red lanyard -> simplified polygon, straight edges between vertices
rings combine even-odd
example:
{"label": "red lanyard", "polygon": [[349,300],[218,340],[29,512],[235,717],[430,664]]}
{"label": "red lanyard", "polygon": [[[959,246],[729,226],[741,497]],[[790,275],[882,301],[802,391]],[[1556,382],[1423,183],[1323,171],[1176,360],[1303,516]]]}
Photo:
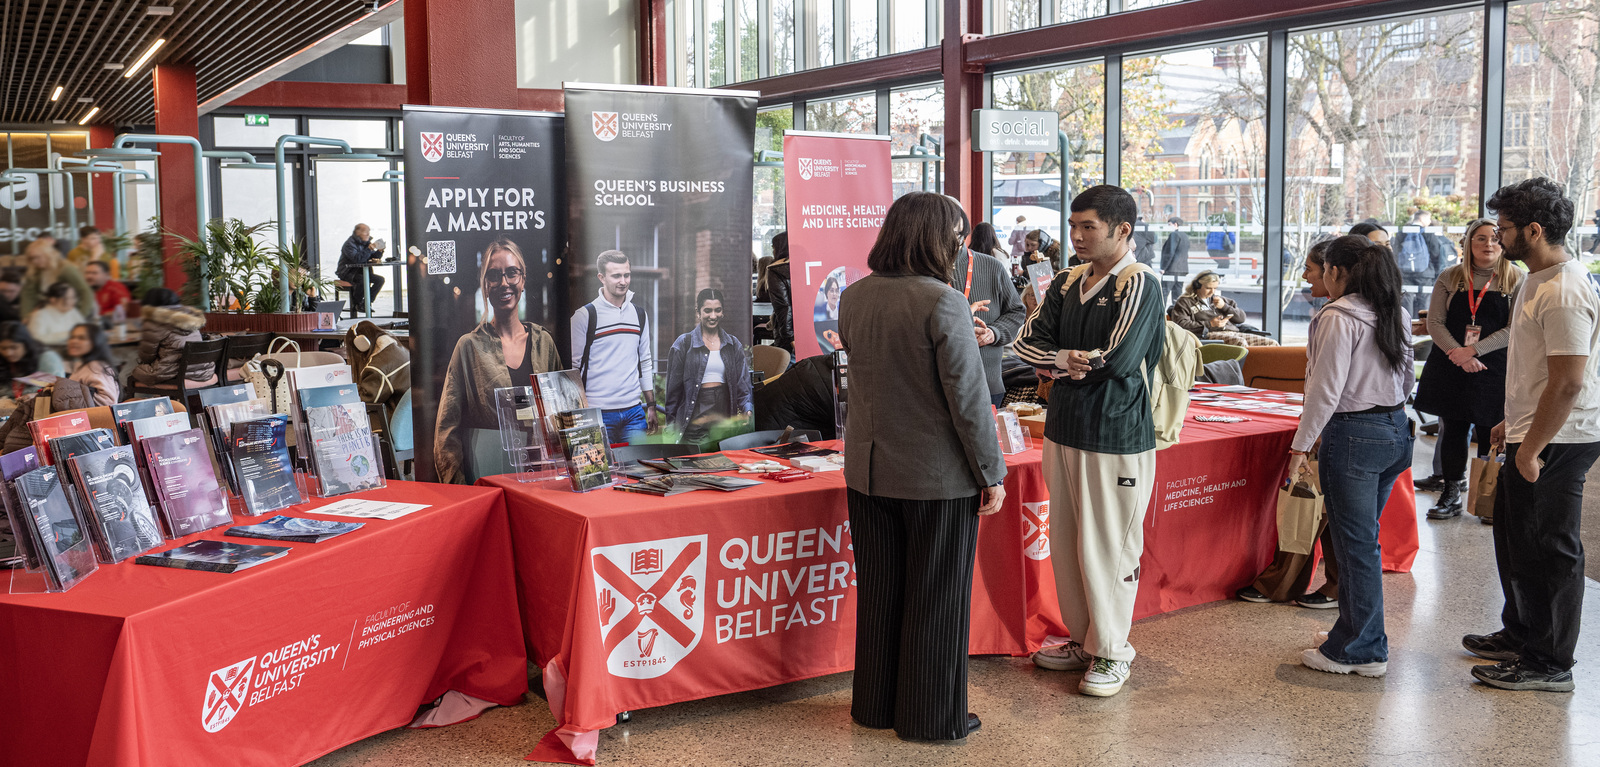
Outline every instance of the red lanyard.
{"label": "red lanyard", "polygon": [[970,295],[972,283],[973,263],[975,259],[975,255],[969,250],[968,257],[968,264],[964,286],[964,297],[970,300]]}
{"label": "red lanyard", "polygon": [[1467,297],[1472,324],[1476,324],[1476,313],[1483,299],[1489,291],[1492,286],[1494,278],[1494,274],[1491,274],[1484,288],[1475,296],[1470,282],[1470,272],[1467,278],[1466,291]]}

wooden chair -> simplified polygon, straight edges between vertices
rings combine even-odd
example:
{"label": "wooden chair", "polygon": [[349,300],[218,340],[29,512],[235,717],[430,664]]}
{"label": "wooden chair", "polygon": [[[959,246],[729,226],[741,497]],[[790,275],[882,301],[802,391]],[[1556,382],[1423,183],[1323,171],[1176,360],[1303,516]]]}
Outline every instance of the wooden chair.
{"label": "wooden chair", "polygon": [[248,361],[258,354],[265,353],[274,333],[245,333],[225,337],[226,341],[224,359],[225,383],[235,383],[242,380],[241,367],[231,364],[236,360],[243,362]]}
{"label": "wooden chair", "polygon": [[[195,391],[224,382],[227,338],[219,338],[212,340],[192,342],[185,345],[175,378],[150,384],[142,384],[135,380],[130,383],[126,399],[137,399],[139,394],[169,395],[174,401],[184,401],[189,411],[199,410],[198,401],[191,401]],[[213,368],[214,380],[197,382],[185,378],[185,372],[192,368],[204,365]]]}
{"label": "wooden chair", "polygon": [[1271,347],[1253,347],[1241,362],[1241,371],[1244,385],[1287,392],[1303,393],[1307,361],[1307,348],[1303,346],[1287,346]]}
{"label": "wooden chair", "polygon": [[788,367],[791,361],[791,356],[789,352],[776,346],[761,344],[752,347],[754,369],[760,373],[764,382],[770,382],[783,373]]}
{"label": "wooden chair", "polygon": [[[752,432],[728,438],[721,441],[718,447],[718,451],[746,450],[752,448],[773,445],[781,438],[784,430],[780,429]],[[819,441],[821,437],[819,432],[812,430],[794,430],[790,436],[790,441],[805,442]]]}
{"label": "wooden chair", "polygon": [[334,300],[339,300],[339,295],[341,292],[349,295],[346,299],[346,307],[349,312],[350,319],[355,319],[359,316],[354,299],[355,291],[360,288],[348,281],[342,280],[336,280],[333,282],[334,288]]}
{"label": "wooden chair", "polygon": [[698,445],[686,443],[658,443],[653,444],[629,445],[613,449],[613,458],[618,464],[644,459],[656,459],[698,454],[702,452]]}

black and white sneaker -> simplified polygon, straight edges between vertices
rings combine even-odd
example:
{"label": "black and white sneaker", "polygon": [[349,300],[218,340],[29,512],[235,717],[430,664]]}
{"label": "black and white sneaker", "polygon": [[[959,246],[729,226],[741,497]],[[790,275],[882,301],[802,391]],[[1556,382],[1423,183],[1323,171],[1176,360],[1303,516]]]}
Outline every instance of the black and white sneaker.
{"label": "black and white sneaker", "polygon": [[1472,668],[1471,673],[1478,680],[1489,686],[1507,690],[1520,691],[1572,692],[1576,688],[1570,670],[1550,673],[1530,669],[1521,665],[1520,661],[1507,661],[1491,665],[1479,665]]}
{"label": "black and white sneaker", "polygon": [[1236,593],[1237,598],[1243,601],[1255,603],[1271,603],[1271,599],[1252,586],[1248,586],[1238,590]]}
{"label": "black and white sneaker", "polygon": [[1469,652],[1479,657],[1490,660],[1515,662],[1520,659],[1520,650],[1503,630],[1486,635],[1465,635],[1462,640],[1462,646]]}
{"label": "black and white sneaker", "polygon": [[1435,474],[1428,477],[1414,481],[1414,485],[1416,489],[1428,492],[1439,492],[1443,490],[1446,484],[1445,478],[1439,474]]}
{"label": "black and white sneaker", "polygon": [[1338,607],[1338,599],[1329,597],[1319,592],[1310,592],[1295,600],[1295,603],[1300,606],[1311,609],[1329,609]]}

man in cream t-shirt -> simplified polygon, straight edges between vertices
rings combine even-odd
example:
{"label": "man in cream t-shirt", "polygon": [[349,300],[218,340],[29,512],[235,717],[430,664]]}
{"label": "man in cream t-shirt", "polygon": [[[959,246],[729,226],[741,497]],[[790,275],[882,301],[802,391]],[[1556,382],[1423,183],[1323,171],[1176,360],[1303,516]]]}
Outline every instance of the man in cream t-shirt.
{"label": "man in cream t-shirt", "polygon": [[1584,479],[1600,452],[1600,300],[1585,268],[1569,256],[1561,245],[1573,222],[1574,207],[1554,182],[1537,177],[1499,190],[1486,205],[1498,215],[1498,235],[1506,257],[1523,263],[1530,271],[1513,308],[1507,370],[1505,419],[1492,433],[1494,443],[1505,448],[1494,517],[1496,558],[1505,601],[1500,632],[1463,637],[1464,648],[1499,664],[1474,666],[1473,677],[1500,689],[1568,692],[1574,689],[1572,673],[1585,587],[1580,525]]}

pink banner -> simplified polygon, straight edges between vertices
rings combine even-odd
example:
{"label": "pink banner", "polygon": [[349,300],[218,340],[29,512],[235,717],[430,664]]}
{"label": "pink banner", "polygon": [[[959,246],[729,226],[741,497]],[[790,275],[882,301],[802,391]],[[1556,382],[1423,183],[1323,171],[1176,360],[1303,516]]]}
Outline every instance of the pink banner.
{"label": "pink banner", "polygon": [[838,305],[841,292],[868,273],[867,258],[893,197],[889,137],[798,132],[786,132],[783,145],[786,209],[792,279],[793,323],[797,359],[834,351],[838,346]]}

